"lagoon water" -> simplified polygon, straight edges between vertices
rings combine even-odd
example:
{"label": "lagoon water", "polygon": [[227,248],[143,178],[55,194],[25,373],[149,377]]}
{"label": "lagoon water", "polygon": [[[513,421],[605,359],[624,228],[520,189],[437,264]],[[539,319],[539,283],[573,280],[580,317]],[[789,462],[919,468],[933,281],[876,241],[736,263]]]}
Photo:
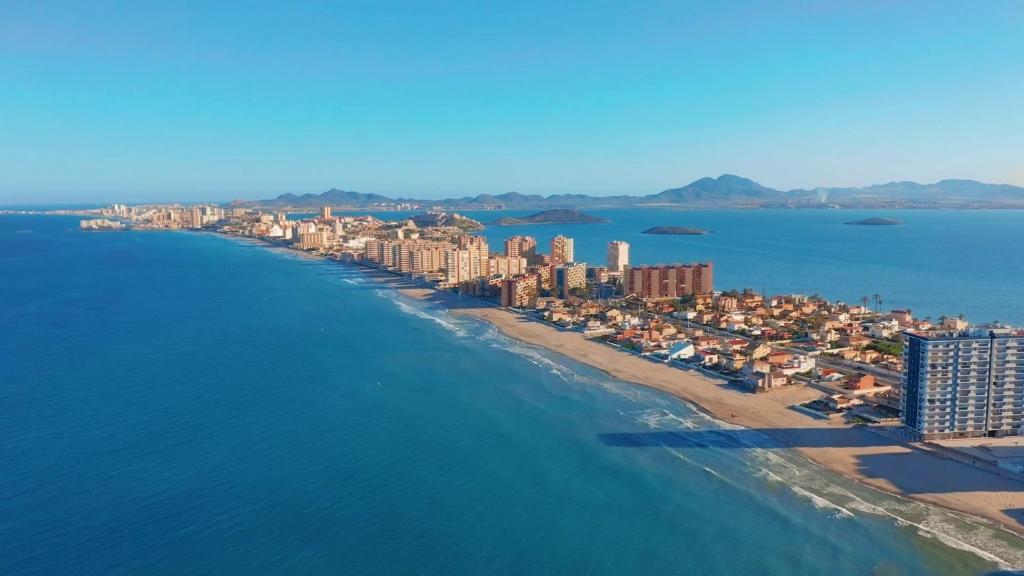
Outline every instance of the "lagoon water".
{"label": "lagoon water", "polygon": [[[606,262],[605,244],[613,238],[631,243],[631,259],[638,264],[713,260],[717,289],[748,288],[773,294],[799,292],[859,303],[863,296],[881,295],[884,308],[912,308],[918,317],[965,314],[977,322],[1000,321],[1024,324],[1024,305],[1019,300],[1024,279],[1024,237],[1024,212],[1015,210],[907,210],[885,211],[839,210],[733,210],[699,211],[638,209],[586,211],[612,221],[607,224],[561,226],[541,225],[488,228],[485,233],[495,244],[512,234],[534,235],[546,253],[552,236],[561,233],[575,238],[576,260],[602,265]],[[710,234],[699,236],[643,235],[641,230],[660,225],[682,226],[712,230]],[[896,226],[869,226],[844,224],[872,216],[892,217],[904,223]],[[495,220],[494,213],[472,213],[484,222]]]}
{"label": "lagoon water", "polygon": [[[0,459],[0,574],[623,574],[978,574],[1024,565],[1020,541],[982,523],[862,487],[826,472],[766,440],[751,440],[668,396],[617,380],[568,359],[508,340],[491,327],[410,301],[366,279],[357,268],[313,260],[206,233],[80,232],[75,218],[0,215]],[[628,229],[643,229],[623,213],[615,221],[638,261],[665,260],[652,253],[668,242],[674,260],[698,260],[713,251],[721,284],[746,278],[725,265],[730,261],[818,262],[834,255],[878,278],[876,291],[901,301],[890,271],[907,256],[889,236],[912,228],[880,229],[842,228],[844,234],[863,235],[862,249],[786,245],[795,225],[779,212],[779,243],[754,254],[730,237],[725,224],[688,215],[664,223],[710,227],[717,233],[701,238],[626,236]],[[754,274],[765,277],[765,288],[805,289],[843,296],[842,276],[788,280],[777,273]],[[609,446],[601,435],[656,430],[678,434],[670,446]],[[606,234],[597,226],[572,228],[581,257],[597,261]],[[1005,212],[975,232],[1019,233]],[[1003,283],[990,278],[990,302],[1005,305]],[[964,286],[985,280],[961,273],[950,277]],[[715,443],[702,442],[694,429],[721,436]],[[994,261],[971,259],[983,276]],[[920,266],[930,274],[941,274],[941,265]]]}

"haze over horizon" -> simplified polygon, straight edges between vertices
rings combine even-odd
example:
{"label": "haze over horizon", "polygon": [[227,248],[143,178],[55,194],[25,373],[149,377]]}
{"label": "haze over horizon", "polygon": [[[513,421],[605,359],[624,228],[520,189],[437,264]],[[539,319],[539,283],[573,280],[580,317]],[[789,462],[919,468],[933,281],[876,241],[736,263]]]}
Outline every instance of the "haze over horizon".
{"label": "haze over horizon", "polygon": [[256,4],[247,10],[190,1],[157,7],[106,1],[87,3],[18,1],[0,8],[0,128],[0,203],[122,201],[223,201],[320,192],[333,187],[394,197],[438,198],[515,191],[526,194],[646,195],[726,172],[778,189],[868,185],[907,179],[927,183],[949,178],[1024,185],[1024,111],[1019,104],[1024,82],[1024,5],[1017,2],[861,4],[750,3],[743,6],[527,2],[493,8],[470,3]]}

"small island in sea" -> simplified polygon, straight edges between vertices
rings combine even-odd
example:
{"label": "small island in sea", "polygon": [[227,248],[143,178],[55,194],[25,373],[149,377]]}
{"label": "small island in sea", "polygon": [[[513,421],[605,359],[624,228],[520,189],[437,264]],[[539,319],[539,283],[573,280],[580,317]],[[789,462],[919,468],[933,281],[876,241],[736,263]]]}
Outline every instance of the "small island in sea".
{"label": "small island in sea", "polygon": [[565,209],[553,209],[536,213],[530,216],[518,217],[503,217],[491,223],[498,226],[509,226],[533,224],[574,224],[597,223],[606,223],[610,220],[586,214],[577,210]]}
{"label": "small island in sea", "polygon": [[900,225],[904,223],[898,220],[880,217],[870,217],[863,219],[844,223],[850,225],[879,226]]}
{"label": "small island in sea", "polygon": [[709,233],[712,231],[698,228],[672,226],[655,226],[642,231],[643,234],[662,235],[704,235]]}
{"label": "small island in sea", "polygon": [[[845,416],[854,416],[849,396],[828,393],[800,379],[788,379],[783,369],[805,369],[810,362],[826,364],[834,353],[830,343],[813,339],[790,348],[810,323],[843,314],[853,319],[846,326],[906,325],[908,338],[941,339],[951,330],[981,334],[970,338],[1015,340],[1024,337],[1024,331],[999,325],[1000,334],[959,318],[944,318],[936,327],[929,318],[915,320],[907,309],[884,312],[880,296],[862,297],[859,306],[812,296],[759,294],[753,290],[714,291],[712,262],[632,266],[615,288],[595,295],[587,284],[585,263],[573,262],[571,237],[555,236],[548,254],[537,255],[536,237],[516,236],[506,239],[504,256],[491,253],[485,237],[466,234],[481,223],[453,212],[434,211],[386,221],[371,215],[335,217],[330,206],[322,206],[317,216],[304,213],[290,220],[284,210],[269,214],[259,209],[201,205],[117,205],[99,209],[52,211],[56,216],[87,216],[86,227],[97,217],[127,222],[129,230],[202,230],[266,243],[342,264],[406,296],[487,322],[510,337],[578,360],[612,376],[678,396],[728,424],[758,429],[782,445],[831,470],[871,486],[878,478],[860,473],[852,462],[882,454],[893,460],[880,487],[915,498],[897,487],[910,484],[931,495],[927,503],[984,517],[1018,534],[1024,534],[1020,520],[1004,511],[1024,509],[1024,492],[1016,479],[991,477],[988,470],[959,459],[930,456],[925,450],[908,450],[904,441],[869,432]],[[878,333],[862,338],[857,358],[844,361],[841,379],[868,395],[904,391],[909,373],[904,365],[882,367],[882,356],[900,357],[911,353],[895,336]],[[675,331],[669,347],[650,347],[653,333],[623,319],[637,309],[636,298],[644,302],[646,324]],[[511,220],[516,223],[600,220],[564,209]],[[928,485],[932,478],[959,477],[967,487],[985,482],[986,490],[945,498],[946,484]],[[599,433],[600,441],[611,447],[635,447],[638,440],[630,433]],[[803,434],[845,435],[842,445],[806,447]],[[708,319],[681,322],[677,312],[697,312],[698,301],[709,302]],[[610,241],[610,261],[628,255],[626,242]],[[758,395],[739,404],[725,381]],[[776,325],[771,338],[750,332],[752,326]],[[721,327],[716,320],[743,315],[745,324]],[[743,357],[723,366],[714,349]],[[697,232],[683,227],[658,227],[661,233]],[[905,423],[906,415],[885,411],[886,418]],[[552,276],[552,288],[544,288],[540,280],[545,272]],[[708,342],[708,353],[698,353],[695,343]],[[919,399],[929,379],[919,375]],[[538,308],[541,297],[558,299]],[[487,285],[487,293],[464,298]],[[699,368],[703,376],[696,378],[686,372]],[[639,351],[650,349],[655,362]],[[374,323],[379,310],[368,310]],[[784,322],[775,315],[785,309]]]}
{"label": "small island in sea", "polygon": [[465,231],[478,231],[484,229],[484,225],[478,221],[461,215],[456,213],[434,212],[421,213],[410,219],[419,227],[442,226],[449,226],[458,228]]}

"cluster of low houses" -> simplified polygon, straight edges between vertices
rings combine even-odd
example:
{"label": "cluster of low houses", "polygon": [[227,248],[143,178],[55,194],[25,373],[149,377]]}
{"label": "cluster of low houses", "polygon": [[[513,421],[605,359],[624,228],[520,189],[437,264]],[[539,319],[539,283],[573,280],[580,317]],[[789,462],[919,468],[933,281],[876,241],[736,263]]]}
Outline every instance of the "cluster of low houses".
{"label": "cluster of low houses", "polygon": [[565,326],[579,326],[585,334],[598,336],[615,345],[633,350],[641,355],[718,372],[741,380],[755,391],[765,391],[791,384],[793,376],[800,374],[810,375],[815,367],[815,358],[812,354],[794,353],[775,350],[767,344],[738,337],[725,338],[712,335],[702,328],[683,326],[675,317],[642,315],[614,307],[603,307],[593,301],[569,308],[554,303],[541,301],[543,319]]}
{"label": "cluster of low houses", "polygon": [[[865,403],[878,404],[892,393],[890,386],[878,384],[869,373],[848,374],[831,368],[817,368],[817,357],[827,348],[812,346],[801,352],[781,350],[768,344],[762,331],[759,338],[714,335],[713,331],[695,324],[710,319],[691,310],[680,311],[666,303],[647,306],[660,314],[642,313],[625,305],[609,306],[592,301],[569,303],[555,299],[540,299],[538,306],[543,319],[567,327],[577,327],[587,334],[653,359],[713,371],[734,379],[755,392],[765,392],[795,384],[815,383],[827,393],[819,402],[832,412],[841,412]],[[889,318],[862,324],[849,318],[868,315],[864,311],[844,309],[829,311],[828,328],[843,332],[843,338],[854,337],[849,349],[862,349],[873,341],[868,335],[866,344],[860,340],[860,333],[871,331],[877,322],[889,327],[894,323],[901,329],[908,327],[909,313],[898,316],[903,322]],[[768,309],[785,308],[800,301],[800,297],[785,297],[791,300]],[[715,307],[719,297],[698,297]],[[801,305],[793,308],[802,314],[811,307]],[[880,403],[890,405],[899,403],[890,399]],[[845,356],[858,362],[860,357]],[[855,324],[864,330],[851,329]],[[713,322],[711,327],[720,327]]]}
{"label": "cluster of low houses", "polygon": [[[930,320],[914,319],[910,310],[893,310],[888,313],[876,313],[863,306],[829,302],[819,298],[796,295],[766,297],[751,291],[740,293],[722,293],[696,296],[681,311],[673,302],[648,302],[647,310],[687,321],[691,323],[765,342],[786,342],[788,347],[801,350],[809,354],[828,354],[848,361],[870,365],[895,372],[902,372],[902,358],[892,347],[904,330],[927,330],[933,327]],[[551,313],[570,322],[587,323],[591,330],[605,330],[609,327],[621,328],[621,311],[615,308],[607,310],[591,307],[568,307]],[[618,335],[643,349],[671,340],[672,334],[657,332],[675,327],[629,326],[628,336]],[[706,364],[720,363],[730,370],[739,370],[740,362],[737,350],[717,346],[695,347],[695,356],[708,351]],[[942,319],[944,327],[956,329],[963,319]],[[743,362],[759,359],[744,355]]]}
{"label": "cluster of low houses", "polygon": [[895,341],[904,330],[926,330],[932,327],[930,321],[914,319],[910,310],[894,310],[887,314],[874,313],[865,306],[829,302],[819,298],[796,295],[765,297],[753,292],[700,297],[685,314],[686,319],[699,324],[768,341],[789,341],[795,347],[811,352],[828,353],[847,360],[876,366],[896,372],[902,371],[902,357],[876,349],[878,341]]}

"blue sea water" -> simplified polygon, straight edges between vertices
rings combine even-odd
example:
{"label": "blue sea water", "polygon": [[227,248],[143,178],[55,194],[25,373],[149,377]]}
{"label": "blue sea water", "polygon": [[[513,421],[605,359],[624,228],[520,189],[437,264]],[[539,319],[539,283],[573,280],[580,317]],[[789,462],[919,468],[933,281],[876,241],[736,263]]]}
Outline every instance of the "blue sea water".
{"label": "blue sea water", "polygon": [[[710,419],[676,399],[610,378],[572,360],[515,342],[488,326],[400,296],[367,279],[358,268],[314,260],[211,234],[175,232],[80,232],[74,217],[0,216],[0,567],[1,574],[668,574],[977,574],[1024,564],[1020,541],[977,521],[861,487],[811,465],[799,456]],[[673,432],[674,442],[626,447],[602,440],[609,435],[652,431]]]}
{"label": "blue sea water", "polygon": [[[858,304],[864,296],[881,295],[883,308],[911,308],[918,317],[964,314],[975,322],[999,321],[1024,324],[1024,305],[1020,301],[1020,287],[1024,282],[1024,252],[1014,247],[1024,245],[1024,212],[1015,210],[709,210],[617,209],[585,211],[611,221],[604,224],[559,225],[489,226],[483,233],[499,252],[504,239],[517,233],[536,237],[543,252],[548,252],[552,236],[560,233],[574,238],[576,259],[594,265],[606,264],[606,243],[612,239],[630,242],[633,264],[714,261],[717,289],[748,288],[773,294],[792,293],[817,294]],[[651,226],[695,227],[713,231],[701,236],[646,235],[641,232]],[[904,223],[897,226],[857,226],[844,223],[874,216],[892,217]],[[529,214],[533,211],[468,212],[464,213],[487,224],[502,216]],[[382,219],[399,218],[398,213],[374,213]]]}

